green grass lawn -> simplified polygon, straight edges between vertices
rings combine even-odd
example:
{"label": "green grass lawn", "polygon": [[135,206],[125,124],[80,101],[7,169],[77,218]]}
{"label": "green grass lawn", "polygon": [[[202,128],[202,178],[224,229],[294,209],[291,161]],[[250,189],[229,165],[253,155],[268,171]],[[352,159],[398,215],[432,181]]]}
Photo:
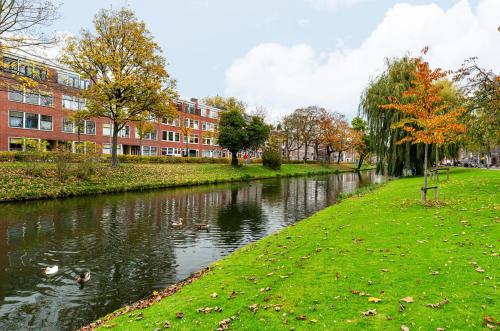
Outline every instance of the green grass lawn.
{"label": "green grass lawn", "polygon": [[[500,171],[464,170],[453,170],[448,181],[441,184],[442,205],[424,207],[419,201],[422,178],[412,178],[393,181],[368,194],[347,199],[314,215],[308,219],[241,249],[211,266],[211,271],[178,292],[145,309],[132,312],[106,322],[104,326],[118,330],[147,330],[162,329],[167,320],[174,330],[216,330],[223,319],[235,317],[228,325],[231,330],[370,330],[399,330],[403,324],[411,330],[481,330],[484,316],[500,320],[499,278]],[[363,316],[371,310],[377,310],[374,316]],[[182,312],[183,318],[175,317]],[[426,305],[437,304],[435,308]]]}
{"label": "green grass lawn", "polygon": [[[117,168],[112,168],[108,165],[98,164],[95,175],[88,179],[81,179],[73,175],[67,180],[63,182],[58,179],[55,165],[50,163],[39,163],[31,164],[18,162],[14,163],[0,163],[0,201],[8,201],[47,198],[54,198],[71,196],[140,190],[186,185],[193,185],[274,177],[281,176],[292,176],[333,172],[340,171],[352,171],[356,166],[352,164],[333,164],[327,167],[317,164],[283,164],[281,171],[274,171],[257,164],[243,166],[235,168],[225,164],[195,164],[191,163],[179,164],[122,164]],[[72,168],[79,167],[75,163]]]}

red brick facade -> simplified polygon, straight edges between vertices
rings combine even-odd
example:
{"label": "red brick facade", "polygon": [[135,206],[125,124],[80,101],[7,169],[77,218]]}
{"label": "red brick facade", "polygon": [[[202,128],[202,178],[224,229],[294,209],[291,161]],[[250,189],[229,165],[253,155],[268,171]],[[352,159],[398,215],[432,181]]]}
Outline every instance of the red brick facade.
{"label": "red brick facade", "polygon": [[[67,126],[63,126],[63,119],[68,117],[70,113],[74,111],[66,108],[79,108],[68,105],[78,105],[77,102],[67,102],[69,97],[78,95],[78,89],[58,83],[63,75],[64,70],[56,68],[48,68],[48,80],[44,85],[44,91],[52,94],[52,105],[40,105],[51,103],[40,97],[33,99],[33,94],[22,94],[12,91],[12,86],[16,86],[14,80],[9,78],[11,74],[3,72],[0,77],[0,151],[16,150],[21,148],[20,141],[27,141],[14,138],[23,138],[42,139],[48,141],[48,149],[53,149],[64,144],[74,146],[78,144],[78,134],[71,131],[71,125],[66,121]],[[178,113],[177,124],[188,119],[190,127],[187,144],[179,126],[169,125],[160,121],[156,124],[156,138],[139,140],[136,136],[136,129],[132,123],[128,124],[128,138],[126,133],[123,129],[124,136],[119,138],[119,152],[126,154],[163,155],[178,155],[182,154],[191,156],[224,157],[228,154],[218,146],[214,144],[216,127],[218,122],[219,110],[212,107],[201,105],[194,99],[190,101],[177,101]],[[106,154],[109,150],[111,142],[111,121],[106,118],[95,118],[88,121],[85,132],[80,134],[80,142],[95,142]],[[174,141],[167,141],[162,138],[173,138]],[[73,84],[80,85],[79,79]],[[63,97],[66,103],[63,107]]]}

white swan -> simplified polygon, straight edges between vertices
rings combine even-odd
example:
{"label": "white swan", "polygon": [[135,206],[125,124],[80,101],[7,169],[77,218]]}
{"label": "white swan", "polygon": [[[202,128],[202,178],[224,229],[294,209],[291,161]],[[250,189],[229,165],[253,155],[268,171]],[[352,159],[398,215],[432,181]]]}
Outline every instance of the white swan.
{"label": "white swan", "polygon": [[55,265],[51,267],[46,267],[44,270],[45,275],[52,275],[58,272],[58,268],[59,269],[57,265]]}

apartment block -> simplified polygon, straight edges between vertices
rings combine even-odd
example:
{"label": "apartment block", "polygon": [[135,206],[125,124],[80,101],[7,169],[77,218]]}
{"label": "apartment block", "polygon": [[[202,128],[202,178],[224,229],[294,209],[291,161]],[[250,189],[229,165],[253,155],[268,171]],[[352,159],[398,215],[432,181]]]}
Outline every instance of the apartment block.
{"label": "apartment block", "polygon": [[[91,82],[70,71],[32,59],[8,54],[2,57],[3,64],[0,76],[0,151],[21,151],[29,149],[36,142],[47,141],[47,150],[54,150],[62,146],[75,151],[84,151],[90,148],[100,148],[104,154],[111,154],[112,122],[106,118],[91,118],[77,131],[70,114],[85,109],[85,100],[78,97],[80,90],[89,88]],[[195,99],[190,100],[176,100],[177,110],[177,117],[170,119],[161,119],[154,122],[155,130],[141,139],[133,123],[129,123],[120,131],[118,141],[118,154],[157,156],[225,157],[230,154],[217,145],[217,133],[220,110],[200,103]],[[20,87],[18,79],[23,76],[34,76],[41,81],[40,88],[35,91]]]}

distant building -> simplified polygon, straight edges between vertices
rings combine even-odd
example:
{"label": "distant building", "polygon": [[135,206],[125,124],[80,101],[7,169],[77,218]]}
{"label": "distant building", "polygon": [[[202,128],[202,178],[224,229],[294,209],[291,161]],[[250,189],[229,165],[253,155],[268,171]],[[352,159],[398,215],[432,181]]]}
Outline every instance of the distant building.
{"label": "distant building", "polygon": [[[61,67],[49,65],[35,59],[5,54],[2,59],[3,63],[0,81],[0,151],[22,151],[28,148],[27,139],[31,142],[45,140],[48,144],[47,150],[54,150],[62,145],[74,152],[79,145],[84,150],[88,148],[100,148],[104,154],[111,154],[112,122],[106,118],[92,118],[86,121],[84,127],[80,129],[80,142],[74,124],[70,119],[70,114],[85,108],[85,100],[78,98],[79,91],[90,87],[90,82],[82,78],[77,74]],[[229,153],[218,146],[216,136],[218,125],[220,110],[200,103],[195,99],[189,100],[176,100],[178,117],[174,119],[163,119],[155,123],[157,129],[141,140],[133,123],[128,124],[120,131],[118,141],[118,154],[157,156],[228,157]],[[16,79],[20,76],[33,76],[35,72],[42,82],[43,89],[35,92],[22,88],[16,88]],[[186,134],[181,133],[181,120],[188,129]]]}

